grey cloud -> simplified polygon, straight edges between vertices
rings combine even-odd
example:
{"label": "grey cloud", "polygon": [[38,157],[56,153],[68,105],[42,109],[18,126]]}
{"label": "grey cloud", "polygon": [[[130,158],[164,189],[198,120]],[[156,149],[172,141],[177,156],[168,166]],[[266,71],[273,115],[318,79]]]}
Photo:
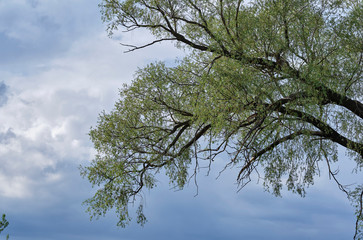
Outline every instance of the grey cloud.
{"label": "grey cloud", "polygon": [[12,139],[16,137],[16,134],[11,130],[13,129],[9,129],[5,132],[0,132],[0,142],[1,144],[5,144],[9,143],[10,139]]}
{"label": "grey cloud", "polygon": [[0,82],[0,107],[6,104],[8,100],[7,91],[8,91],[8,87],[4,82]]}
{"label": "grey cloud", "polygon": [[27,0],[27,3],[31,5],[29,6],[33,6],[31,7],[36,8],[38,6],[39,2],[38,0]]}
{"label": "grey cloud", "polygon": [[[68,0],[62,1],[50,1],[46,0],[34,1],[19,1],[5,0],[0,6],[0,43],[1,47],[0,64],[0,68],[9,69],[11,68],[20,70],[30,65],[40,64],[53,56],[61,55],[78,39],[91,34],[103,28],[100,18],[96,0],[88,1],[84,0],[78,1],[72,1]],[[85,9],[84,5],[90,6]]]}

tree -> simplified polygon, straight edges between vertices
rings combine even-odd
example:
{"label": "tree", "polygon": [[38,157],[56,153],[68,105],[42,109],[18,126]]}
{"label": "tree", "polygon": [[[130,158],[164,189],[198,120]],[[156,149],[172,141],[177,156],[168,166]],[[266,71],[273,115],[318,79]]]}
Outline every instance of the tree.
{"label": "tree", "polygon": [[[2,216],[2,220],[0,222],[0,234],[9,224],[10,223],[6,220],[6,216],[4,213]],[[9,239],[9,233],[6,238],[7,239]]]}
{"label": "tree", "polygon": [[[333,179],[356,207],[356,240],[362,232],[362,209],[363,185],[357,185],[353,188],[340,183],[332,166],[338,159],[338,145],[345,148],[351,161],[356,161],[356,171],[360,172],[363,165],[363,91],[362,87],[363,31],[363,3],[358,0],[338,1],[334,0],[174,0],[103,0],[100,7],[110,34],[119,28],[128,32],[147,28],[156,39],[141,46],[126,45],[133,51],[164,41],[174,41],[177,47],[185,49],[187,56],[174,67],[158,62],[137,71],[134,81],[120,91],[121,97],[111,113],[101,113],[97,127],[90,130],[90,136],[98,153],[91,165],[81,168],[81,174],[100,189],[86,203],[92,216],[100,216],[114,207],[120,218],[119,225],[124,226],[130,219],[127,205],[141,197],[143,188],[150,189],[156,186],[156,174],[164,170],[169,177],[172,185],[182,189],[189,180],[196,176],[201,166],[211,167],[218,156],[228,156],[226,167],[239,167],[237,181],[241,188],[255,176],[262,178],[267,189],[278,195],[283,187],[304,196],[306,187],[312,184],[321,166],[325,165]],[[137,213],[139,223],[143,224],[146,220],[140,203]]]}

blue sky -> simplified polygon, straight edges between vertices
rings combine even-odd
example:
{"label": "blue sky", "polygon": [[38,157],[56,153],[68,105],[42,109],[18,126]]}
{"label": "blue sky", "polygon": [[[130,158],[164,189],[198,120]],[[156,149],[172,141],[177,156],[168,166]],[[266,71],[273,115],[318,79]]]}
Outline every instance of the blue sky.
{"label": "blue sky", "polygon": [[[117,220],[112,212],[105,217],[91,222],[81,202],[92,196],[93,190],[87,181],[80,177],[78,167],[89,162],[95,153],[87,135],[90,127],[96,123],[98,114],[103,110],[110,111],[118,97],[118,90],[125,82],[129,84],[136,69],[152,61],[170,61],[184,54],[169,44],[157,45],[140,51],[124,54],[125,49],[118,43],[145,43],[152,38],[145,32],[118,35],[113,40],[107,37],[106,26],[101,22],[97,0],[0,0],[0,213],[6,213],[10,224],[5,233],[10,233],[10,239],[25,240],[86,240],[101,239],[105,240],[172,239],[351,239],[354,231],[353,209],[343,194],[329,178],[326,172],[322,171],[321,176],[309,190],[305,199],[284,191],[283,198],[277,198],[264,191],[261,183],[253,182],[239,193],[235,184],[236,170],[228,170],[216,181],[217,172],[223,168],[223,163],[216,163],[214,171],[206,178],[202,172],[199,177],[199,194],[195,198],[196,189],[193,184],[183,191],[170,190],[167,179],[161,175],[158,188],[146,193],[146,214],[149,220],[144,228],[133,223],[125,229],[116,227]],[[352,163],[342,155],[343,162],[334,166],[346,171],[346,176],[343,170],[340,176],[344,183],[352,183],[355,179],[348,177]]]}

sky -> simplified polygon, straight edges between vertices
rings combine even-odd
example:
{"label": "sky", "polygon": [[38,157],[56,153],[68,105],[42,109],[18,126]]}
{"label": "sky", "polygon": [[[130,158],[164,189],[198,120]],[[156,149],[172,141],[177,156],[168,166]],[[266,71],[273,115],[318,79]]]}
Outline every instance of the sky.
{"label": "sky", "polygon": [[[145,213],[149,222],[143,227],[132,222],[126,229],[116,227],[117,219],[113,211],[97,220],[90,221],[82,202],[91,196],[95,191],[88,182],[80,177],[79,166],[89,164],[95,154],[88,136],[89,128],[96,125],[100,111],[111,111],[123,84],[130,83],[137,68],[154,61],[173,61],[185,54],[170,44],[161,44],[127,54],[119,42],[135,44],[146,43],[153,38],[146,32],[120,33],[111,39],[107,35],[106,26],[101,20],[98,5],[100,0],[0,0],[0,213],[6,213],[10,225],[0,236],[2,240],[6,234],[10,234],[10,239],[23,240],[86,240],[191,239],[351,239],[354,233],[354,211],[345,196],[329,178],[325,170],[309,190],[305,199],[283,190],[283,198],[275,197],[263,189],[262,183],[254,181],[238,193],[235,181],[237,169],[227,170],[216,180],[218,173],[223,167],[223,163],[216,163],[209,177],[203,171],[198,178],[198,196],[196,187],[192,184],[182,191],[175,191],[171,189],[165,176],[161,176],[157,188],[145,193]],[[350,172],[351,162],[341,153],[341,161],[334,166],[344,171],[340,176],[345,184],[352,183]]]}

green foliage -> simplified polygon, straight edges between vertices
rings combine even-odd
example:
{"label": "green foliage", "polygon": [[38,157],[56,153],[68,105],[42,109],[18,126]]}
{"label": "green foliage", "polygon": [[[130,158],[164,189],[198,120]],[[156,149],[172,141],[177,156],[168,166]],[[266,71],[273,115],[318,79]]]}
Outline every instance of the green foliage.
{"label": "green foliage", "polygon": [[172,186],[181,189],[204,166],[210,167],[220,154],[227,154],[231,160],[226,165],[241,168],[236,180],[242,188],[248,182],[257,169],[263,170],[264,187],[279,196],[283,187],[304,196],[306,187],[314,183],[314,178],[319,172],[319,163],[325,163],[330,174],[357,208],[357,237],[362,228],[361,205],[358,197],[363,189],[350,190],[339,183],[330,164],[338,161],[337,145],[344,146],[357,164],[357,171],[363,166],[363,112],[362,65],[363,47],[362,4],[358,1],[308,0],[259,0],[244,2],[240,0],[209,1],[205,0],[124,0],[104,0],[100,6],[110,34],[120,28],[132,31],[142,28],[150,30],[157,40],[142,46],[131,46],[130,52],[163,41],[175,41],[177,47],[186,48],[189,54],[173,68],[158,61],[138,70],[131,85],[122,87],[120,98],[112,112],[100,114],[98,125],[90,130],[90,136],[98,153],[91,165],[82,168],[80,173],[99,189],[93,197],[85,202],[92,217],[97,217],[114,208],[120,217],[119,225],[124,226],[131,220],[128,208],[130,202],[141,201],[137,212],[137,222],[144,224],[142,190],[155,188],[157,182],[156,175],[162,171],[166,173]]}
{"label": "green foliage", "polygon": [[[6,216],[4,213],[2,216],[2,220],[0,222],[0,234],[9,224],[10,223],[6,220]],[[8,240],[9,238],[9,233],[6,238]]]}

